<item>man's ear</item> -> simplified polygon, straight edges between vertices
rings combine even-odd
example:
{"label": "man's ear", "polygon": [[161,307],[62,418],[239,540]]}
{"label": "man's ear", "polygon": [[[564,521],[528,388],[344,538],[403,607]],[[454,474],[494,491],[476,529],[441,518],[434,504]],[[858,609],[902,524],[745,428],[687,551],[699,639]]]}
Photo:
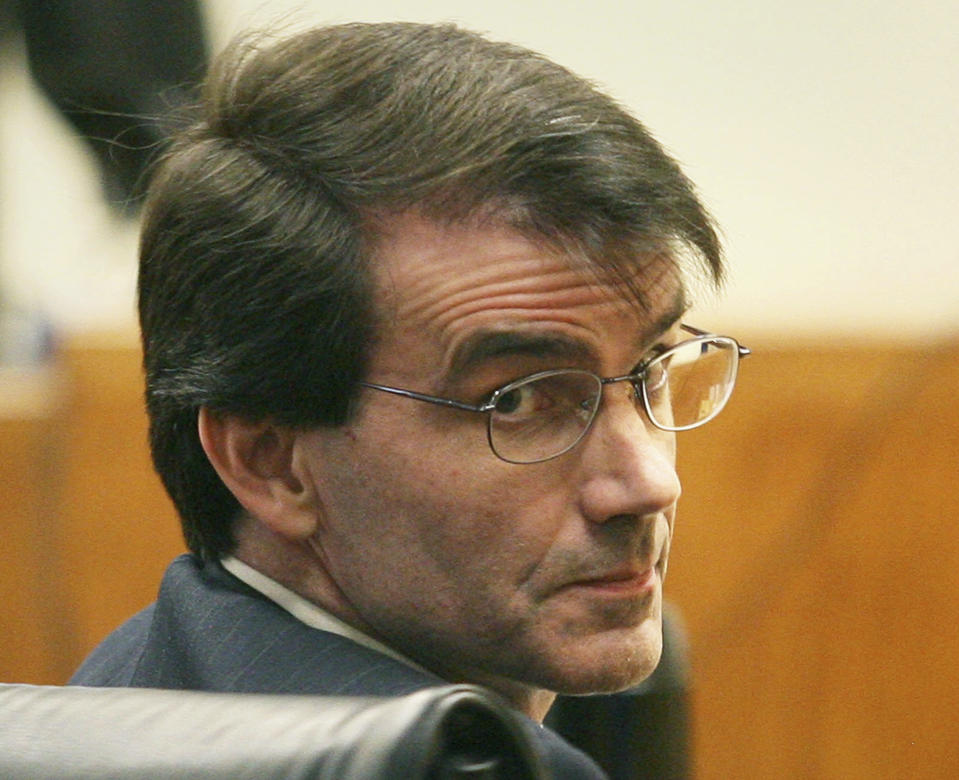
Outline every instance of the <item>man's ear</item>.
{"label": "man's ear", "polygon": [[315,493],[307,475],[296,469],[294,450],[297,435],[295,430],[266,421],[252,422],[231,414],[220,414],[201,407],[198,418],[198,432],[203,449],[216,472],[249,515],[268,526],[272,531],[293,541],[299,541],[309,537],[316,529],[317,519]]}

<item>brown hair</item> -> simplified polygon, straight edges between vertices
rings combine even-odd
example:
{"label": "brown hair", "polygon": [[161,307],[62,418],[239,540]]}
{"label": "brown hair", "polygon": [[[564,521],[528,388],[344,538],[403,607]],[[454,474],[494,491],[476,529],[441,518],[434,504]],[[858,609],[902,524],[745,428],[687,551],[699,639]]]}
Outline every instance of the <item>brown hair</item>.
{"label": "brown hair", "polygon": [[189,547],[203,557],[219,557],[233,546],[232,522],[240,507],[207,462],[195,426],[199,407],[297,426],[344,424],[365,367],[373,320],[368,268],[373,240],[370,213],[416,206],[437,219],[457,220],[491,207],[504,209],[515,227],[611,271],[647,252],[684,248],[717,283],[722,276],[721,250],[712,222],[680,168],[639,122],[591,84],[535,53],[454,27],[400,23],[346,25],[315,29],[278,42],[244,39],[230,46],[208,76],[199,118],[176,139],[150,186],[141,249],[139,296],[151,445],[155,465],[181,515]]}

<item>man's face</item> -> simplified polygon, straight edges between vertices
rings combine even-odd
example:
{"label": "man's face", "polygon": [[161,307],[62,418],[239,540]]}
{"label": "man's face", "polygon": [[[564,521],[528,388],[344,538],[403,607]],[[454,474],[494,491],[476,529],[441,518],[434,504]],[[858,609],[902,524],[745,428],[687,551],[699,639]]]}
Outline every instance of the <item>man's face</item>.
{"label": "man's face", "polygon": [[[312,542],[338,592],[334,612],[449,680],[475,682],[508,691],[516,687],[575,693],[617,690],[638,682],[654,668],[661,650],[661,589],[680,487],[674,468],[674,437],[649,425],[627,382],[607,386],[594,426],[575,449],[553,460],[525,466],[499,461],[487,444],[484,414],[456,410],[366,389],[351,425],[304,433],[303,451],[318,498],[321,525]],[[368,380],[476,404],[510,380],[541,370],[574,366],[605,376],[626,374],[655,350],[676,342],[681,292],[668,260],[652,261],[640,277],[650,302],[641,309],[612,284],[602,283],[505,227],[439,226],[408,215],[390,221],[374,262],[377,306],[381,317]],[[521,338],[488,338],[506,332]]]}

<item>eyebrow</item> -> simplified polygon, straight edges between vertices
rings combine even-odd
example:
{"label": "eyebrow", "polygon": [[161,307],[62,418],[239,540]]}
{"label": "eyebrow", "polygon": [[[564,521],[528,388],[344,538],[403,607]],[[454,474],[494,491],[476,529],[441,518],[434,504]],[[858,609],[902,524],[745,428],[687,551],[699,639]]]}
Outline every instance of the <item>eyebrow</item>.
{"label": "eyebrow", "polygon": [[[458,346],[454,352],[447,380],[454,382],[485,362],[501,357],[526,356],[537,358],[550,358],[576,363],[597,359],[595,352],[591,347],[580,341],[559,333],[513,330],[492,328],[478,330]],[[646,329],[637,340],[637,351],[648,350],[651,341],[667,331],[679,321],[688,308],[685,295],[681,290],[669,308]]]}
{"label": "eyebrow", "polygon": [[484,329],[473,334],[455,350],[447,380],[454,381],[469,373],[477,366],[500,357],[525,356],[539,358],[551,358],[573,362],[585,361],[595,357],[592,350],[583,343],[560,334],[553,333]]}

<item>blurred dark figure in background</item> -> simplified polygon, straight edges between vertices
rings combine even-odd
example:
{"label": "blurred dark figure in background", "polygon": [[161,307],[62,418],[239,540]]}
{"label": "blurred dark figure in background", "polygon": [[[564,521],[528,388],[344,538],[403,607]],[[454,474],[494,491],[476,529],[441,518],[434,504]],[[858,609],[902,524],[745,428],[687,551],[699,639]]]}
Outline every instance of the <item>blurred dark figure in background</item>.
{"label": "blurred dark figure in background", "polygon": [[[0,53],[22,35],[30,72],[38,86],[95,155],[106,202],[117,212],[131,217],[138,212],[146,184],[146,170],[170,131],[178,108],[194,99],[193,88],[203,75],[209,55],[199,0],[0,0]],[[29,363],[45,360],[51,349],[51,336],[43,312],[20,312],[0,287],[0,362]]]}
{"label": "blurred dark figure in background", "polygon": [[24,38],[31,74],[48,97],[95,153],[101,170],[107,201],[116,208],[135,209],[144,192],[146,167],[168,133],[170,111],[192,99],[191,88],[202,76],[207,60],[207,48],[199,0],[83,0],[0,0],[0,19],[5,40],[19,28]]}

